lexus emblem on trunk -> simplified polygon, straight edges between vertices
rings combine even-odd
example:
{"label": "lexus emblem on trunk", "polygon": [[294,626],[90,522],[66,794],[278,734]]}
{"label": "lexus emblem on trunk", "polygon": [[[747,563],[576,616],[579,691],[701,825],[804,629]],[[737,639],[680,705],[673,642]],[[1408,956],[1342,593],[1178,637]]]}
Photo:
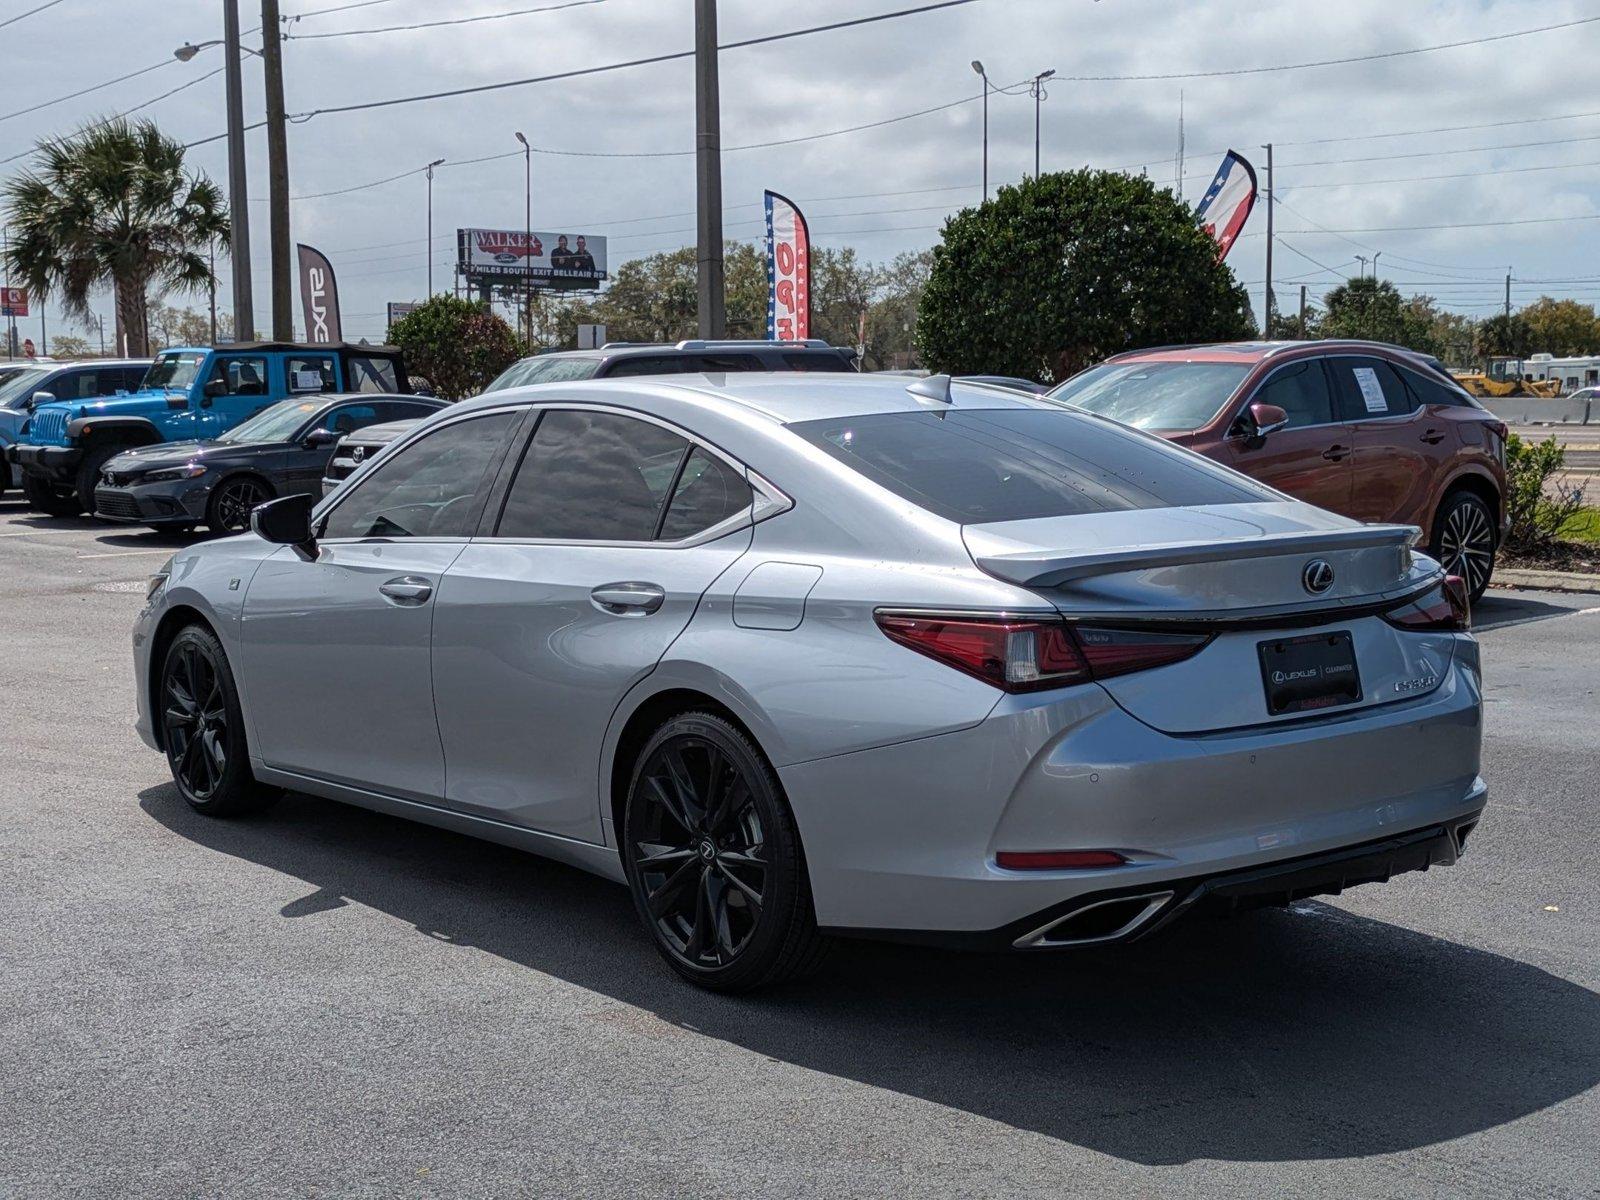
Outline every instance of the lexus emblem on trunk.
{"label": "lexus emblem on trunk", "polygon": [[1333,567],[1325,560],[1317,559],[1307,563],[1302,572],[1302,583],[1307,592],[1314,595],[1325,593],[1332,586],[1335,577]]}

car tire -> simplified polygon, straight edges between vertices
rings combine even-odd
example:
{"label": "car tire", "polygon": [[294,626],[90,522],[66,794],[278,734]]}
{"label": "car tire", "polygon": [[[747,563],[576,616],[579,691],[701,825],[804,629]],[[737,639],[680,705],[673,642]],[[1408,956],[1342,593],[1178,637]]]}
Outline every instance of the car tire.
{"label": "car tire", "polygon": [[725,993],[744,992],[790,980],[816,969],[830,944],[817,928],[805,861],[796,824],[772,768],[751,740],[724,718],[704,711],[674,717],[658,728],[641,749],[632,774],[623,818],[622,857],[635,906],[658,951],[678,974],[700,987]]}
{"label": "car tire", "polygon": [[214,487],[206,508],[206,524],[215,533],[228,535],[246,532],[250,527],[250,512],[257,505],[273,498],[275,493],[263,480],[251,475],[237,475],[224,480]]}
{"label": "car tire", "polygon": [[185,627],[172,640],[162,661],[155,704],[163,744],[175,784],[186,802],[197,812],[216,817],[236,816],[259,810],[277,796],[279,790],[260,784],[251,773],[245,730],[237,689],[222,645],[210,630],[198,624]]}
{"label": "car tire", "polygon": [[75,488],[65,488],[25,472],[22,477],[22,490],[29,507],[52,516],[62,517],[75,516],[83,512]]}
{"label": "car tire", "polygon": [[1460,576],[1467,583],[1471,603],[1476,604],[1487,589],[1493,572],[1498,540],[1494,516],[1489,506],[1476,493],[1457,491],[1446,496],[1436,517],[1429,547],[1430,554],[1442,564],[1449,573]]}
{"label": "car tire", "polygon": [[92,516],[95,512],[95,492],[103,467],[110,459],[128,448],[122,445],[95,446],[88,449],[79,465],[76,477],[75,494],[81,509]]}

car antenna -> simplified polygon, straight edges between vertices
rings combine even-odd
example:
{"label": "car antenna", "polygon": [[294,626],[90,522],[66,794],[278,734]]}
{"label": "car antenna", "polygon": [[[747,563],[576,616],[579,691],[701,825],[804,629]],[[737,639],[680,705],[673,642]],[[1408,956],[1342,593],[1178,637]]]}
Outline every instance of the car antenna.
{"label": "car antenna", "polygon": [[951,393],[951,376],[947,374],[933,374],[909,384],[906,388],[907,392],[919,398],[925,398],[947,405],[953,405]]}

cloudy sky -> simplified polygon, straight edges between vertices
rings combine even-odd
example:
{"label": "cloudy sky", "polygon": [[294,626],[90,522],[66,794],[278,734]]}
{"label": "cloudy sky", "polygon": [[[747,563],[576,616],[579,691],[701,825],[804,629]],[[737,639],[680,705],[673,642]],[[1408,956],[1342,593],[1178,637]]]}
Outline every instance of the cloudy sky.
{"label": "cloudy sky", "polygon": [[[966,6],[723,53],[721,86],[727,235],[754,239],[764,185],[801,201],[819,244],[853,247],[873,261],[935,243],[943,216],[981,198],[981,110],[974,58],[1003,86],[1055,68],[1042,109],[1043,166],[1144,169],[1164,184],[1174,179],[1181,101],[1186,117],[1186,195],[1197,200],[1225,148],[1240,149],[1266,179],[1264,142],[1276,144],[1279,306],[1292,308],[1304,281],[1313,299],[1379,252],[1382,275],[1473,316],[1494,311],[1509,266],[1519,304],[1544,293],[1600,301],[1600,100],[1592,95],[1600,22],[1428,53],[1293,70],[1258,69],[1455,43],[1600,16],[1600,6],[1571,0],[1199,0],[979,0]],[[449,283],[456,226],[521,227],[524,173],[514,130],[534,144],[534,228],[608,234],[612,262],[693,242],[693,64],[683,60],[424,103],[313,116],[290,127],[293,237],[324,249],[338,270],[347,336],[382,336],[384,303],[426,293],[424,163],[444,156],[434,183],[436,286]],[[691,48],[693,0],[281,0],[291,39],[285,45],[287,104],[291,114],[541,75]],[[219,49],[177,63],[172,48],[221,36],[220,0],[64,0],[0,29],[6,100],[0,106],[0,159],[13,158],[39,139],[198,81],[141,111],[186,143],[224,131]],[[912,0],[814,0],[803,6],[721,0],[722,43],[909,6]],[[1022,91],[990,97],[990,183],[1014,180],[1033,167],[1034,101]],[[1265,205],[1260,205],[1229,261],[1261,306]],[[251,204],[258,326],[267,324],[266,205]],[[192,165],[225,183],[225,144],[217,140],[191,150]],[[264,134],[248,134],[251,197],[265,197]],[[245,60],[247,121],[261,118],[263,85],[258,59]],[[158,63],[139,77],[22,115],[5,115]],[[883,121],[878,127],[771,148],[735,148]],[[546,11],[390,33],[382,28],[538,9]],[[0,0],[0,23],[36,7],[44,0]],[[239,0],[246,29],[260,24],[253,0]]]}

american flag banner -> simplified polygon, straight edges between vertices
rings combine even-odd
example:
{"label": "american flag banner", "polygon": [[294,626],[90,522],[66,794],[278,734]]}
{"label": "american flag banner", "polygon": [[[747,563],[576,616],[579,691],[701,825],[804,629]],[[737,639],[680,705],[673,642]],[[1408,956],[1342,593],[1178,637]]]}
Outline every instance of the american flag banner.
{"label": "american flag banner", "polygon": [[1218,244],[1218,261],[1225,259],[1252,210],[1257,194],[1257,179],[1252,165],[1239,154],[1229,150],[1196,210],[1196,216],[1202,227]]}
{"label": "american flag banner", "polygon": [[803,215],[794,203],[781,195],[769,190],[764,192],[766,226],[767,270],[769,285],[767,340],[788,341],[809,338],[810,297],[808,229]]}

